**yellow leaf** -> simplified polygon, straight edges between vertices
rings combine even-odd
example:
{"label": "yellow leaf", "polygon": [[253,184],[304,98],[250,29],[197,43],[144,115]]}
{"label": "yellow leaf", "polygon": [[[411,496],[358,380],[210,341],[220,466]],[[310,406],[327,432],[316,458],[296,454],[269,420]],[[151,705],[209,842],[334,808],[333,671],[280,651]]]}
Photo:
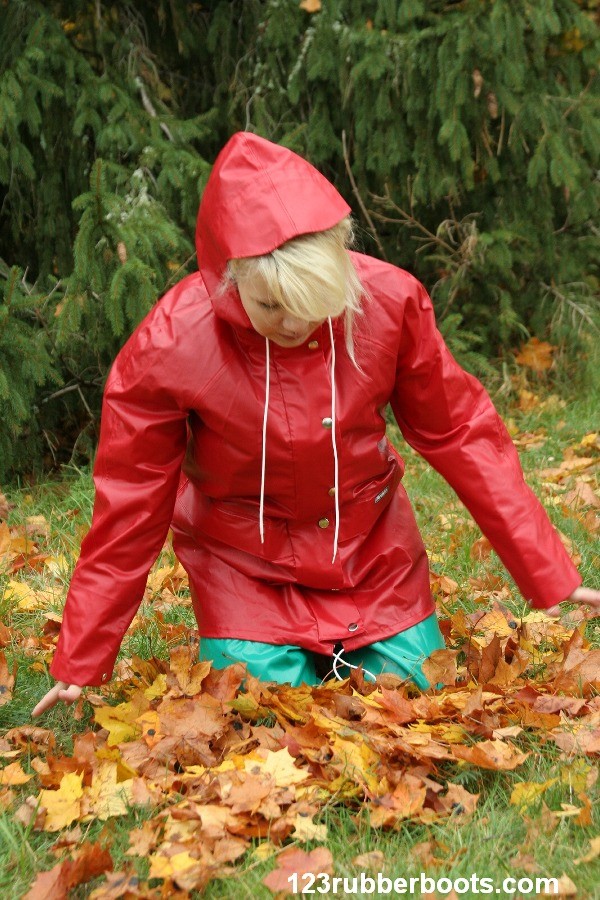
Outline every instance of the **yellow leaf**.
{"label": "yellow leaf", "polygon": [[564,897],[577,896],[577,887],[569,877],[565,873],[557,881],[557,885],[552,883],[542,892],[542,896]]}
{"label": "yellow leaf", "polygon": [[139,692],[129,702],[120,704],[112,707],[106,706],[96,709],[94,714],[96,722],[110,732],[107,742],[109,746],[114,746],[119,743],[132,740],[139,736],[140,730],[135,721],[137,717],[147,710],[150,702]]}
{"label": "yellow leaf", "polygon": [[538,798],[542,796],[549,787],[558,780],[554,778],[543,783],[525,782],[518,783],[512,791],[510,799],[510,803],[519,807],[520,811],[528,809]]}
{"label": "yellow leaf", "polygon": [[578,795],[588,787],[588,778],[593,769],[583,758],[577,758],[569,763],[562,763],[561,767],[560,778],[561,783],[565,783]]}
{"label": "yellow leaf", "polygon": [[581,440],[580,445],[582,448],[589,447],[593,447],[597,444],[599,436],[599,432],[593,432],[585,435]]}
{"label": "yellow leaf", "polygon": [[149,687],[144,690],[144,697],[150,701],[165,695],[167,686],[167,677],[165,673],[159,673],[157,676]]}
{"label": "yellow leaf", "polygon": [[43,563],[44,567],[50,571],[52,575],[57,576],[63,575],[69,571],[70,565],[67,557],[63,554],[59,554],[54,556],[48,556]]}
{"label": "yellow leaf", "polygon": [[267,750],[264,756],[257,753],[250,754],[246,759],[245,767],[246,771],[252,771],[258,763],[262,773],[269,774],[273,779],[277,787],[287,787],[301,782],[309,778],[309,773],[296,767],[294,761],[287,748],[276,751]]}
{"label": "yellow leaf", "polygon": [[[26,783],[33,777],[33,775],[25,773],[20,763],[19,762],[15,762],[8,765],[0,771],[0,785],[7,786],[13,786]],[[6,756],[8,754],[2,754]]]}
{"label": "yellow leaf", "polygon": [[378,756],[363,740],[357,744],[346,740],[336,734],[331,743],[335,756],[342,760],[343,765],[342,774],[349,780],[362,785],[366,785],[370,791],[377,794],[379,783],[379,778],[377,774]]}
{"label": "yellow leaf", "polygon": [[59,790],[40,790],[40,805],[48,811],[43,825],[45,831],[59,831],[65,828],[81,816],[81,800],[83,796],[83,789],[82,784],[83,774],[69,773],[62,777]]}
{"label": "yellow leaf", "polygon": [[292,837],[300,841],[308,841],[315,840],[323,842],[327,840],[327,826],[324,824],[316,824],[310,817],[297,814],[294,820],[294,831]]}
{"label": "yellow leaf", "polygon": [[90,813],[97,818],[104,820],[116,815],[126,815],[131,804],[131,781],[118,782],[118,766],[116,762],[108,761],[103,761],[94,775],[91,787],[85,790],[85,794],[89,807]]}
{"label": "yellow leaf", "polygon": [[264,841],[254,848],[252,855],[258,860],[263,861],[273,857],[277,853],[279,849],[276,845],[269,841]]}
{"label": "yellow leaf", "polygon": [[574,860],[575,864],[578,864],[590,862],[600,856],[600,836],[590,839],[590,850],[583,856]]}
{"label": "yellow leaf", "polygon": [[169,857],[158,854],[149,857],[151,865],[150,868],[149,878],[159,878],[166,879],[183,872],[199,864],[199,860],[191,856],[186,850]]}

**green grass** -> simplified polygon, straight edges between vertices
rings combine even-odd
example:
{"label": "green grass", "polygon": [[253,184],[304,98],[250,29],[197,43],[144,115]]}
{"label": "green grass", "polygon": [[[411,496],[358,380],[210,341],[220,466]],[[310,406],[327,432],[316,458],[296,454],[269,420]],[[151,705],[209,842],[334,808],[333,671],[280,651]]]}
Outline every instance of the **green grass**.
{"label": "green grass", "polygon": [[[329,802],[314,819],[328,827],[327,845],[333,854],[336,878],[359,876],[360,871],[352,862],[357,855],[380,849],[385,857],[384,874],[389,878],[418,876],[423,870],[432,877],[490,877],[499,886],[504,877],[569,876],[578,888],[577,898],[598,898],[599,861],[577,865],[574,860],[586,854],[592,838],[600,833],[600,790],[594,779],[598,760],[584,759],[590,783],[586,791],[592,805],[592,825],[581,827],[570,817],[550,819],[546,807],[556,811],[564,804],[582,805],[568,781],[558,782],[528,810],[526,818],[509,802],[512,789],[521,781],[545,782],[564,773],[569,760],[563,758],[555,745],[523,733],[516,742],[531,753],[524,765],[513,772],[495,773],[463,765],[453,766],[451,780],[481,795],[476,811],[470,819],[459,816],[427,825],[405,820],[393,831],[374,830],[359,803],[346,807]],[[506,407],[503,411],[523,433],[546,429],[542,446],[521,453],[527,480],[543,499],[555,524],[573,540],[582,557],[581,569],[587,586],[600,588],[598,542],[575,517],[565,516],[559,504],[554,506],[539,474],[543,469],[559,463],[566,448],[579,443],[584,434],[599,428],[600,390],[598,381],[563,406],[551,404],[525,414]],[[495,555],[484,563],[471,561],[468,549],[480,532],[467,528],[463,533],[464,542],[449,551],[448,532],[441,529],[439,518],[456,501],[453,493],[441,478],[404,446],[407,463],[406,484],[427,544],[434,557],[433,569],[458,581],[459,591],[448,600],[448,608],[478,609],[470,595],[468,578],[490,571],[501,575],[513,589],[510,604],[518,615],[526,607]],[[15,506],[9,521],[17,525],[33,514],[46,516],[51,528],[49,547],[54,555],[65,554],[70,566],[85,523],[89,520],[92,500],[91,478],[85,473],[70,471],[60,479],[8,493]],[[21,801],[40,790],[36,780],[14,790],[19,801],[0,816],[0,898],[16,900],[27,892],[37,872],[53,867],[58,858],[50,851],[58,836],[23,826],[13,816]],[[45,623],[44,611],[17,612],[5,601],[0,613],[16,635],[6,654],[18,664],[14,699],[0,707],[0,736],[12,727],[30,723],[30,710],[53,682],[47,671],[34,669],[26,645],[27,636],[39,634]],[[273,859],[262,861],[249,851],[230,878],[210,882],[204,894],[207,898],[265,898],[273,896],[261,880],[274,867]],[[124,817],[82,825],[84,841],[100,840],[108,830],[116,870],[133,862],[126,854],[129,833],[152,813],[137,809]],[[122,654],[167,656],[168,647],[153,617],[151,604],[140,609],[146,627],[130,634],[124,643]],[[82,721],[75,721],[69,708],[54,708],[38,724],[54,731],[61,751],[71,751],[73,734],[90,729],[92,708],[86,703]],[[173,606],[164,616],[170,623],[195,627],[190,606]],[[436,842],[440,865],[424,866],[414,849],[425,841]],[[510,861],[520,852],[534,858],[537,873],[514,868]],[[587,637],[600,647],[600,625],[597,619],[587,623]],[[103,879],[73,889],[71,898],[85,898]],[[41,573],[28,579],[34,587],[47,587],[47,576]],[[147,876],[147,862],[134,861],[140,877]],[[375,896],[338,890],[336,897]],[[69,569],[58,580],[66,588]],[[8,578],[0,574],[0,595]],[[25,771],[30,771],[28,758],[21,758]]]}

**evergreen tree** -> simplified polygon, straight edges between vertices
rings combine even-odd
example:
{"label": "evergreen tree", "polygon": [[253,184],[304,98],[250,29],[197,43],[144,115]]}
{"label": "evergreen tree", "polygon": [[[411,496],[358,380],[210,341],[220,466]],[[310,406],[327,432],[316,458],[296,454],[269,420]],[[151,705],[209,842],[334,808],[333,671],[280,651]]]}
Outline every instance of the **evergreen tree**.
{"label": "evergreen tree", "polygon": [[192,238],[198,200],[216,152],[232,132],[247,128],[299,151],[324,171],[353,205],[360,223],[364,249],[414,271],[430,289],[447,339],[461,360],[474,366],[529,331],[573,336],[598,322],[598,269],[596,213],[598,206],[598,13],[594,0],[324,0],[305,4],[295,0],[168,0],[83,4],[74,0],[3,0],[0,4],[0,366],[0,476],[38,461],[59,462],[92,454],[102,384],[111,361],[128,334],[163,291],[196,266]]}

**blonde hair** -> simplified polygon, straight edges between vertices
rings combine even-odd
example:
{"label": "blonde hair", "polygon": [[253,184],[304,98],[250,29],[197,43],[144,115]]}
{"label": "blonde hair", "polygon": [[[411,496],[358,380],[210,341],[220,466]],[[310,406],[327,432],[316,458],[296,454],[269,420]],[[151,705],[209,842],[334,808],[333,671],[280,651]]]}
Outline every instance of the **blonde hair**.
{"label": "blonde hair", "polygon": [[354,316],[361,313],[361,299],[365,293],[348,252],[354,238],[353,224],[349,215],[330,229],[298,236],[265,255],[233,259],[229,260],[225,277],[226,283],[236,283],[248,278],[260,278],[264,284],[268,295],[274,302],[295,317],[308,322],[344,315],[346,349],[355,365],[353,334]]}

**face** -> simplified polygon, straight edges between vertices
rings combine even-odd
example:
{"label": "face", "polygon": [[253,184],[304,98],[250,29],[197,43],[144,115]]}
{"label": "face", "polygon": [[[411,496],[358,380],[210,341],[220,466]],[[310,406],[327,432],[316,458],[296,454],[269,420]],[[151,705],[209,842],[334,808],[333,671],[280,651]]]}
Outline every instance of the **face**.
{"label": "face", "polygon": [[237,286],[242,304],[256,332],[282,347],[297,347],[304,343],[315,330],[325,319],[309,322],[293,316],[272,300],[268,295],[261,279],[257,278],[239,279]]}

